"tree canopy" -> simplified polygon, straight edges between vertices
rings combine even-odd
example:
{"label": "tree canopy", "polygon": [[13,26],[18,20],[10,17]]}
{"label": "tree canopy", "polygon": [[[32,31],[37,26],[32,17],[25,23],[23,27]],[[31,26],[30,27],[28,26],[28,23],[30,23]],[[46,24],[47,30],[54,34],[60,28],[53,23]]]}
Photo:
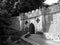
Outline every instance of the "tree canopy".
{"label": "tree canopy", "polygon": [[[2,10],[5,11],[4,13],[7,13],[11,15],[15,15],[21,13],[23,13],[34,10],[40,8],[38,7],[42,8],[44,4],[42,3],[46,0],[4,0],[6,1],[1,1],[0,4],[0,9],[1,9],[0,11],[2,11]],[[4,14],[1,12],[0,13]]]}

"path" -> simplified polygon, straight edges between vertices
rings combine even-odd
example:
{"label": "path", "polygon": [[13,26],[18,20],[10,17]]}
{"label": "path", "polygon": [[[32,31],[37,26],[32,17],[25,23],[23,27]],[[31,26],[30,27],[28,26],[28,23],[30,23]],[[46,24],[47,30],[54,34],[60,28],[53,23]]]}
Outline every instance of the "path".
{"label": "path", "polygon": [[43,39],[40,35],[36,34],[31,34],[31,36],[27,38],[24,37],[25,35],[21,37],[22,39],[28,42],[33,44],[34,45],[60,45],[60,43],[49,40]]}

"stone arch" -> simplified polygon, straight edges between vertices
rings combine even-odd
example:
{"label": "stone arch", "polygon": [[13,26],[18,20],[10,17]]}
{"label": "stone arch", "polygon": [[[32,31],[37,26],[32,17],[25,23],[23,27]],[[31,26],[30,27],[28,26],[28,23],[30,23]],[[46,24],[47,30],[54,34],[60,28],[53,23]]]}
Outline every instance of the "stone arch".
{"label": "stone arch", "polygon": [[29,26],[29,30],[30,34],[35,34],[35,27],[33,23],[30,23]]}

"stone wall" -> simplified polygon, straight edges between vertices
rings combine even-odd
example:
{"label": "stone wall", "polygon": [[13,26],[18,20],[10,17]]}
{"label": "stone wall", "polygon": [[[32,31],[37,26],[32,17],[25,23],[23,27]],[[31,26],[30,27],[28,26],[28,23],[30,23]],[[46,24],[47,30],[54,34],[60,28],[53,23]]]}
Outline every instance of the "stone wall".
{"label": "stone wall", "polygon": [[50,30],[57,30],[58,27],[59,29],[59,22],[60,18],[59,20],[60,16],[60,5],[58,4],[54,5],[51,5],[51,6],[47,8],[45,15],[46,21],[46,26],[47,30],[52,31],[50,32],[55,32]]}
{"label": "stone wall", "polygon": [[[47,34],[46,32],[45,34],[47,38],[47,39],[51,39],[55,41],[56,41],[60,40],[60,6],[58,5],[54,5],[48,8],[51,10],[47,13],[45,17],[46,17],[46,30],[48,30]],[[48,14],[48,15],[47,16],[47,14]]]}
{"label": "stone wall", "polygon": [[[35,31],[42,31],[42,16],[37,17],[32,19],[30,19],[30,23],[33,23],[35,27]],[[36,21],[39,20],[39,22]]]}
{"label": "stone wall", "polygon": [[[28,26],[29,28],[29,24],[33,23],[35,27],[35,32],[40,31],[42,31],[42,14],[41,9],[37,9],[32,11],[24,14],[28,17],[25,21],[28,21]],[[25,26],[26,26],[26,25],[25,24]]]}
{"label": "stone wall", "polygon": [[[50,33],[57,33],[57,32],[60,33],[60,13],[54,14],[52,15],[52,18],[50,17],[50,19],[48,19],[49,21],[47,23],[49,23],[50,25],[49,31]],[[51,20],[51,21],[50,21]],[[50,22],[50,23],[49,22]]]}

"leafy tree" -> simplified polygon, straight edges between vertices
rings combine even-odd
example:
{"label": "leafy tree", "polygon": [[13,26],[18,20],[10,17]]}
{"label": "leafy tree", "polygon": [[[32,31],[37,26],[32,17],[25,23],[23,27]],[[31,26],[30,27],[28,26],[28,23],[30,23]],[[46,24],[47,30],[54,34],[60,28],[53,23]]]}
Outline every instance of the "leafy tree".
{"label": "leafy tree", "polygon": [[[6,0],[5,2],[1,2],[0,7],[1,10],[5,10],[6,12],[5,13],[9,12],[8,13],[9,16],[9,14],[13,16],[14,16],[18,14],[19,16],[19,13],[24,13],[29,11],[34,10],[40,7],[41,8],[42,8],[44,4],[42,3],[46,0]],[[2,6],[2,4],[3,4],[3,5]],[[2,12],[2,14],[3,14],[3,13]]]}

